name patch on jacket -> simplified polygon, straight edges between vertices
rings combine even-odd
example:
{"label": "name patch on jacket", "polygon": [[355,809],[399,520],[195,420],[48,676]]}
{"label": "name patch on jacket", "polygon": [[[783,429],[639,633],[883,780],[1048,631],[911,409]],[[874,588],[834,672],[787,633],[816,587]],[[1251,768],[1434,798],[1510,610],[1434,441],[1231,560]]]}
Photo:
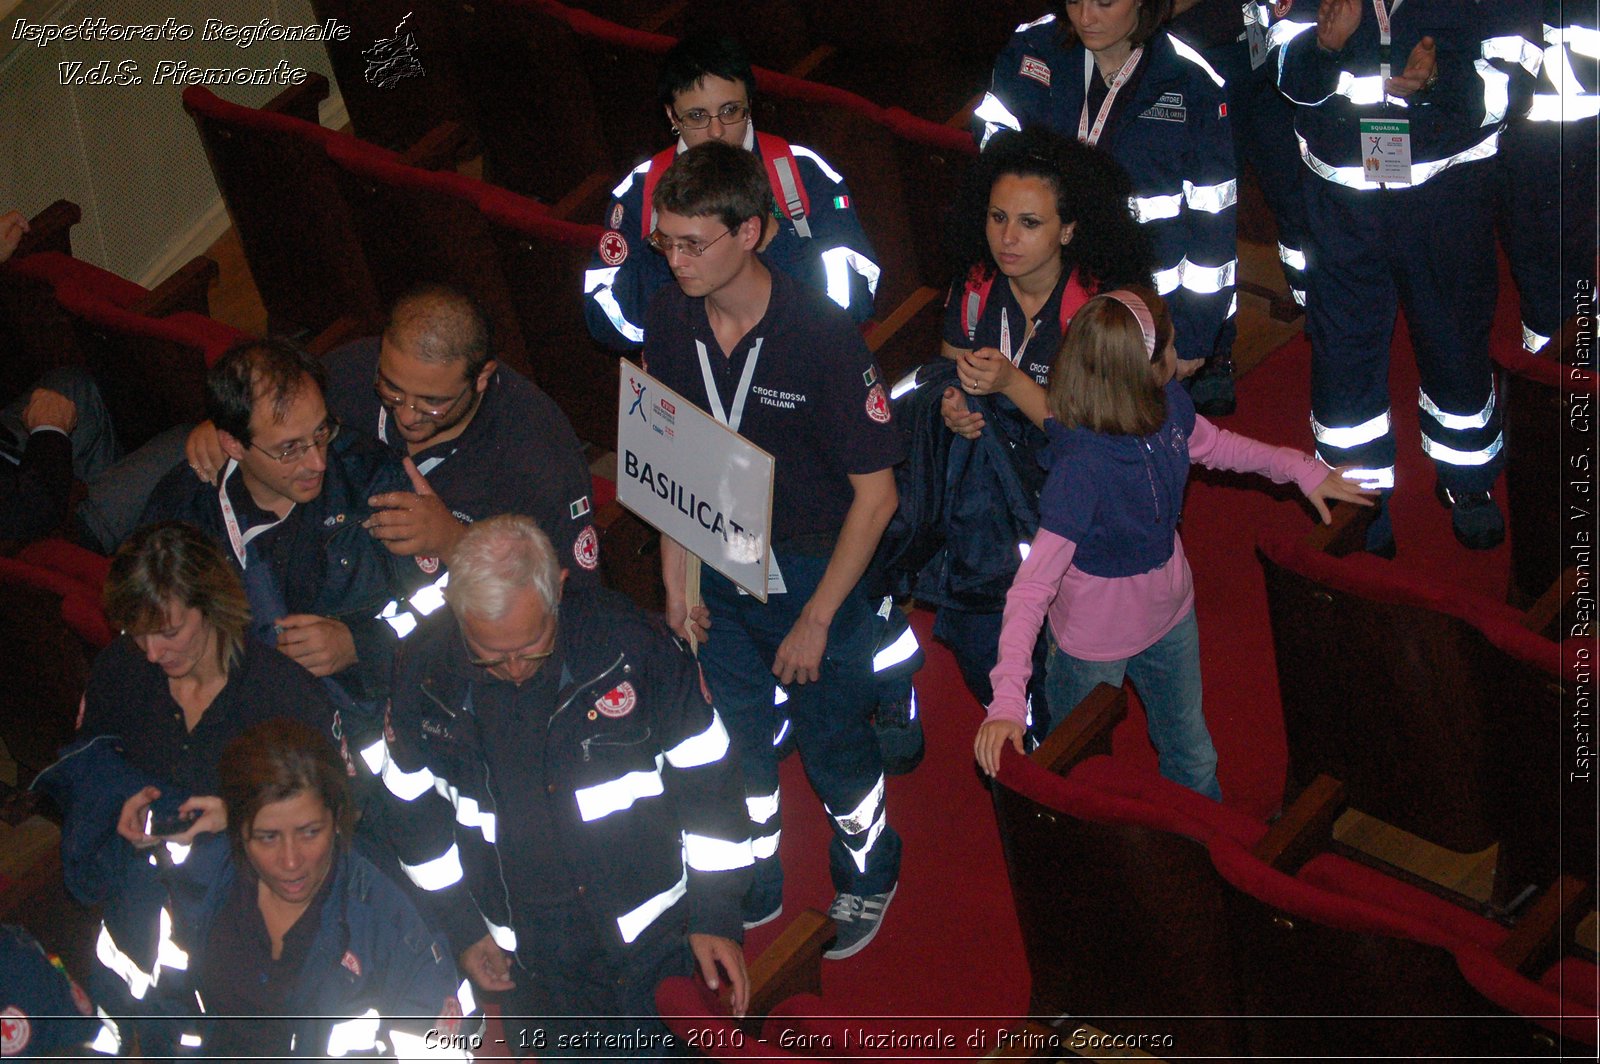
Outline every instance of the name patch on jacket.
{"label": "name patch on jacket", "polygon": [[1043,61],[1035,57],[1026,55],[1022,58],[1019,71],[1020,75],[1031,78],[1046,86],[1051,85],[1051,71],[1049,66]]}
{"label": "name patch on jacket", "polygon": [[620,718],[630,713],[635,707],[637,700],[636,692],[630,682],[625,681],[601,697],[594,704],[597,711],[610,718]]}
{"label": "name patch on jacket", "polygon": [[1186,121],[1186,111],[1182,94],[1178,93],[1163,93],[1155,104],[1139,115],[1139,117],[1180,123]]}

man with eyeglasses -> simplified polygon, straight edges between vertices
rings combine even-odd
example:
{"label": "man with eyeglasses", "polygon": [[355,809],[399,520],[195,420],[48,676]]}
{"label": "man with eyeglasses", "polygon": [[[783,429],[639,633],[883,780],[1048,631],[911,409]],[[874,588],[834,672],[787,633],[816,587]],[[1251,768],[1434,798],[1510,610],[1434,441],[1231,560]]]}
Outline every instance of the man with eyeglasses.
{"label": "man with eyeglasses", "polygon": [[746,149],[761,157],[777,204],[767,220],[762,249],[768,264],[825,293],[859,324],[870,317],[880,270],[872,247],[857,218],[845,180],[816,152],[755,129],[752,117],[754,74],[742,47],[726,37],[708,35],[686,37],[666,55],[658,81],[659,97],[677,144],[635,167],[614,190],[604,217],[605,232],[584,276],[585,310],[591,335],[611,348],[635,351],[645,342],[644,318],[651,298],[673,278],[664,260],[649,249],[647,240],[655,227],[650,193],[679,153],[711,139]]}
{"label": "man with eyeglasses", "polygon": [[530,380],[494,359],[488,322],[471,297],[454,287],[430,283],[417,286],[394,303],[381,338],[361,339],[328,355],[328,405],[343,422],[373,433],[412,469],[412,490],[383,494],[370,500],[377,510],[367,521],[368,530],[392,551],[426,566],[433,558],[447,562],[469,523],[506,512],[531,516],[554,542],[577,585],[598,584],[598,536],[592,521],[591,480],[580,443],[562,409]]}
{"label": "man with eyeglasses", "polygon": [[183,520],[198,527],[219,544],[242,573],[252,612],[253,634],[327,681],[342,706],[348,738],[372,723],[379,700],[386,694],[398,635],[377,616],[386,604],[419,580],[361,526],[373,512],[369,498],[410,486],[399,462],[366,433],[343,431],[324,400],[325,373],[320,361],[287,340],[272,338],[237,343],[207,372],[206,407],[223,459],[215,485],[198,478],[189,465],[176,465],[155,488],[142,521]]}
{"label": "man with eyeglasses", "polygon": [[704,606],[690,610],[686,597],[686,550],[663,535],[662,566],[669,623],[702,642],[699,661],[743,765],[756,857],[754,884],[743,902],[745,927],[759,926],[782,913],[784,878],[777,854],[780,818],[773,677],[786,689],[786,712],[807,774],[834,823],[829,865],[836,894],[830,913],[839,931],[827,958],[851,957],[875,936],[898,881],[901,840],[886,820],[884,764],[869,721],[877,700],[873,676],[876,604],[863,588],[864,575],[898,500],[892,470],[904,452],[891,418],[881,373],[847,315],[823,296],[766,264],[756,251],[772,199],[761,165],[749,152],[711,141],[681,154],[654,191],[658,243],[679,284],[660,293],[651,306],[644,360],[650,374],[774,456],[770,578],[766,603],[747,595],[709,566],[700,570]]}
{"label": "man with eyeglasses", "polygon": [[450,939],[462,970],[481,990],[504,993],[503,1010],[518,1017],[517,1051],[568,1058],[670,1057],[653,1000],[657,982],[698,968],[713,989],[726,985],[733,1013],[742,1015],[749,1000],[739,910],[753,856],[740,779],[723,721],[706,693],[693,660],[659,624],[610,591],[567,589],[564,560],[532,519],[504,514],[474,524],[459,543],[446,596],[449,608],[423,624],[399,663],[386,728],[388,742],[382,775],[407,831],[397,844],[405,873]]}

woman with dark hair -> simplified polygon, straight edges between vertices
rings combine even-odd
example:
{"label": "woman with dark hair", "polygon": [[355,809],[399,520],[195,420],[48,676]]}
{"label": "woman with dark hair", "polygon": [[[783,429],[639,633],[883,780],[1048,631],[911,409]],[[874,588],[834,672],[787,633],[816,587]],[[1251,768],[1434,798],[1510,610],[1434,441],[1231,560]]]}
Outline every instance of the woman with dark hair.
{"label": "woman with dark hair", "polygon": [[[117,736],[123,759],[136,774],[169,784],[170,798],[217,794],[217,765],[226,744],[253,724],[277,717],[297,718],[331,739],[335,731],[335,712],[322,684],[283,654],[246,638],[250,615],[244,587],[219,548],[193,526],[170,521],[141,529],[114,555],[103,595],[108,621],[123,633],[96,657],[88,681],[78,739]],[[150,785],[126,800],[117,832],[137,846],[149,845],[160,832],[146,833],[146,814],[162,790]]]}
{"label": "woman with dark hair", "polygon": [[[971,378],[977,367],[992,364],[995,380],[1004,383],[1015,373],[1046,384],[1068,320],[1096,291],[1151,281],[1149,244],[1129,209],[1130,183],[1116,163],[1102,152],[1035,127],[1021,132],[1003,131],[992,138],[969,177],[954,215],[951,244],[960,265],[947,299],[942,354],[956,361],[956,383]],[[940,603],[934,632],[954,650],[969,688],[986,704],[999,635],[1004,591],[1022,558],[1015,544],[1006,543],[992,557],[1004,563],[987,602],[964,599],[952,589]],[[974,441],[988,427],[1005,445],[1029,503],[1036,499],[1044,477],[1037,460],[1046,438],[1004,397],[977,404],[953,386],[946,389],[941,412],[950,429]],[[959,480],[959,492],[983,494],[991,507],[998,496],[984,480]],[[1030,530],[1038,515],[1030,507],[1016,521]],[[960,542],[964,531],[951,527],[946,535]],[[955,516],[964,510],[958,499],[949,507]]]}
{"label": "woman with dark hair", "polygon": [[1000,130],[1042,126],[1110,152],[1132,180],[1134,211],[1155,248],[1154,286],[1170,307],[1176,330],[1180,380],[1193,375],[1215,355],[1195,396],[1203,414],[1232,412],[1231,335],[1223,326],[1234,314],[1236,169],[1222,79],[1199,52],[1163,28],[1173,10],[1172,0],[1065,0],[1065,20],[1052,14],[1019,27],[997,60],[990,89],[974,114],[983,124],[985,142]]}
{"label": "woman with dark hair", "polygon": [[326,737],[301,722],[279,719],[257,724],[228,744],[219,767],[222,799],[205,799],[197,831],[227,834],[203,838],[167,871],[174,942],[190,957],[189,980],[200,1006],[200,1021],[184,1042],[208,1057],[391,1055],[406,1059],[465,1059],[472,1037],[459,1031],[461,1016],[476,1010],[446,943],[425,926],[407,897],[349,845],[355,815],[345,767]]}

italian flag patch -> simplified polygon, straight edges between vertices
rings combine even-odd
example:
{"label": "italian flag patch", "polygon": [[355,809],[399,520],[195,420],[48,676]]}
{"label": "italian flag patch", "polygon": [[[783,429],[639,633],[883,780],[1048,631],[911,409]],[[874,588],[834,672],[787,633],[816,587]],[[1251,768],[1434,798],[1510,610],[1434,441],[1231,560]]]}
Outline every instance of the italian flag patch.
{"label": "italian flag patch", "polygon": [[846,209],[850,207],[850,198],[847,196],[837,196],[833,198],[833,206],[837,209]]}

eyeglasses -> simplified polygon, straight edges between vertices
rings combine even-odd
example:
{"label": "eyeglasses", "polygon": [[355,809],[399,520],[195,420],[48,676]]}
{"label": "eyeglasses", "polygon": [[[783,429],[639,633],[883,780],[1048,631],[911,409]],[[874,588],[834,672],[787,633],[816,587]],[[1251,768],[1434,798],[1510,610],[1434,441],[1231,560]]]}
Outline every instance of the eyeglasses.
{"label": "eyeglasses", "polygon": [[469,658],[469,662],[474,666],[489,671],[506,668],[514,664],[524,664],[546,659],[554,654],[553,648],[541,651],[528,651],[492,659],[476,658]]}
{"label": "eyeglasses", "polygon": [[700,257],[710,247],[731,233],[732,229],[727,229],[724,233],[711,241],[703,243],[693,239],[676,240],[668,237],[657,230],[648,237],[648,244],[664,256],[670,255],[675,250],[694,258]]}
{"label": "eyeglasses", "polygon": [[473,382],[469,381],[462,391],[442,407],[424,405],[407,399],[405,394],[391,388],[379,378],[374,381],[375,392],[383,405],[392,409],[407,408],[422,417],[434,420],[444,420],[464,398],[473,391]]}
{"label": "eyeglasses", "polygon": [[748,116],[749,108],[746,102],[731,102],[721,106],[717,111],[712,112],[699,108],[694,109],[682,114],[674,113],[680,126],[686,129],[699,129],[706,128],[714,117],[724,126],[732,126],[744,123]]}
{"label": "eyeglasses", "polygon": [[312,434],[311,441],[299,441],[287,444],[276,451],[270,451],[252,442],[249,446],[261,451],[281,464],[288,464],[298,460],[312,448],[325,449],[339,433],[341,426],[337,420],[330,418]]}

